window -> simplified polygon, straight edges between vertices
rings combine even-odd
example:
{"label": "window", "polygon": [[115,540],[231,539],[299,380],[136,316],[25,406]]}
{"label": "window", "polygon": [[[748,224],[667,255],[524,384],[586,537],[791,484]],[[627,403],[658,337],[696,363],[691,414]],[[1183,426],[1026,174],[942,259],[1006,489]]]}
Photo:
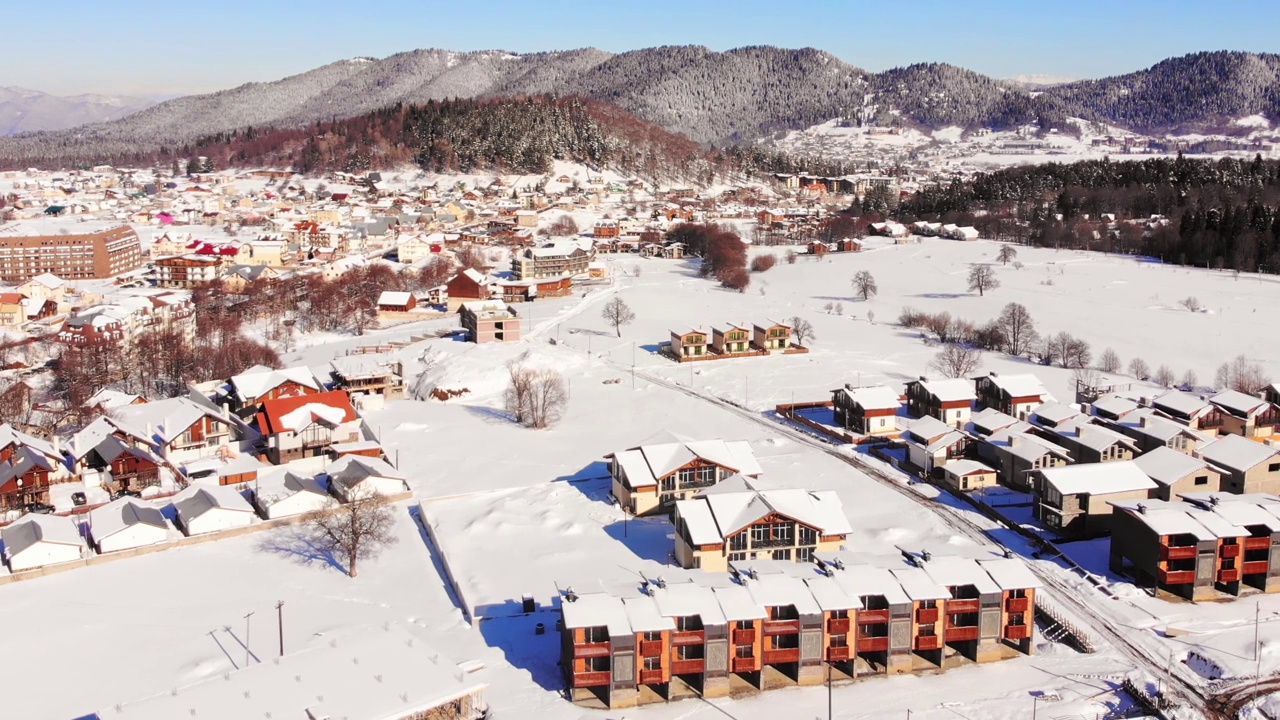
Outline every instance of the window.
{"label": "window", "polygon": [[749,644],[744,645],[735,645],[735,658],[753,658],[753,646]]}
{"label": "window", "polygon": [[735,629],[744,630],[750,630],[754,629],[754,622],[750,620],[735,621]]}
{"label": "window", "polygon": [[585,628],[584,639],[586,643],[603,643],[609,641],[609,636],[607,628],[603,626]]}
{"label": "window", "polygon": [[610,659],[607,655],[603,657],[591,657],[585,659],[585,672],[600,672],[610,670]]}
{"label": "window", "polygon": [[1018,626],[1026,624],[1024,614],[1022,613],[1010,613],[1008,616],[1008,624],[1011,625]]}
{"label": "window", "polygon": [[731,562],[739,562],[747,560],[747,552],[730,552],[727,559]]}
{"label": "window", "polygon": [[680,660],[687,660],[702,659],[704,656],[704,647],[701,645],[688,645],[684,646],[680,646],[676,648],[676,657]]}
{"label": "window", "polygon": [[678,632],[686,632],[699,631],[703,629],[703,625],[699,616],[682,616],[676,618],[676,627]]}
{"label": "window", "polygon": [[814,558],[814,548],[810,547],[800,547],[795,552],[795,559],[799,562],[812,562]]}
{"label": "window", "polygon": [[646,641],[658,641],[662,639],[662,633],[659,631],[645,631],[642,638]]}
{"label": "window", "polygon": [[661,656],[645,656],[643,659],[643,670],[661,670]]}
{"label": "window", "polygon": [[747,532],[740,532],[730,537],[729,542],[729,550],[738,551],[746,550],[748,546],[747,541]]}
{"label": "window", "polygon": [[774,549],[772,559],[779,560],[791,560],[792,552],[791,548],[775,550]]}
{"label": "window", "polygon": [[830,637],[830,647],[848,647],[847,634],[841,633],[839,634],[832,634]]}
{"label": "window", "polygon": [[1280,463],[1270,463],[1268,467],[1268,472],[1280,472]]}
{"label": "window", "polygon": [[1197,486],[1207,485],[1209,481],[1209,476],[1197,476],[1194,480],[1194,484]]}
{"label": "window", "polygon": [[818,537],[817,531],[811,528],[803,526],[799,526],[799,536],[798,545],[816,545]]}
{"label": "window", "polygon": [[931,637],[936,635],[936,628],[935,624],[930,624],[926,625],[918,625],[918,636],[923,637]]}
{"label": "window", "polygon": [[695,555],[693,559],[693,568],[700,569],[701,565],[701,556]]}

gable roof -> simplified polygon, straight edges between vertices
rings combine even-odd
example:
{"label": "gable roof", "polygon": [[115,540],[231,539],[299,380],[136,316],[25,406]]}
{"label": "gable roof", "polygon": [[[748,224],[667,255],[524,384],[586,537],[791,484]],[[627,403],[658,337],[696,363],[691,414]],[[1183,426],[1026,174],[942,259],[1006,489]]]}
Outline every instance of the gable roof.
{"label": "gable roof", "polygon": [[1242,472],[1274,458],[1280,451],[1261,442],[1256,442],[1237,435],[1226,435],[1201,447],[1197,454],[1202,458],[1215,465]]}
{"label": "gable roof", "polygon": [[318,391],[324,390],[324,385],[316,375],[306,366],[295,366],[287,368],[275,369],[264,368],[251,370],[229,378],[238,399],[243,403],[252,402],[289,381]]}
{"label": "gable roof", "polygon": [[747,479],[739,475],[731,477],[687,500],[676,502],[676,513],[683,519],[691,538],[708,539],[704,544],[718,544],[737,532],[757,521],[772,514],[782,515],[814,529],[823,535],[845,535],[852,531],[839,499],[834,491],[808,491],[793,489],[756,491]]}
{"label": "gable roof", "polygon": [[320,393],[268,400],[263,402],[257,417],[259,431],[266,435],[287,432],[298,432],[315,423],[322,422],[333,425],[350,422],[358,418],[346,390],[335,390]]}
{"label": "gable roof", "polygon": [[1065,495],[1086,494],[1097,495],[1153,489],[1158,486],[1132,461],[1080,464],[1039,470],[1045,483]]}
{"label": "gable roof", "polygon": [[168,531],[168,525],[160,509],[153,505],[132,497],[124,496],[89,512],[89,523],[93,539],[97,542],[136,525],[147,525]]}
{"label": "gable roof", "polygon": [[887,386],[876,386],[853,388],[844,387],[838,391],[849,397],[850,401],[866,409],[876,410],[887,409],[896,409],[901,406],[900,394]]}
{"label": "gable roof", "polygon": [[972,401],[977,398],[972,381],[962,378],[932,380],[923,379],[916,381],[928,394],[936,398],[940,402]]}
{"label": "gable roof", "polygon": [[762,471],[747,442],[715,440],[692,441],[669,433],[664,433],[652,438],[644,444],[612,454],[622,467],[632,487],[650,486],[693,461],[701,459],[740,474],[752,476],[761,475]]}
{"label": "gable roof", "polygon": [[1204,460],[1190,456],[1167,447],[1160,447],[1137,458],[1132,462],[1153,480],[1162,485],[1169,485],[1193,473],[1209,467]]}
{"label": "gable roof", "polygon": [[79,532],[77,523],[68,517],[30,513],[6,527],[0,530],[0,539],[3,539],[6,554],[11,557],[20,553],[39,543],[48,543],[75,546],[83,546],[83,541]]}

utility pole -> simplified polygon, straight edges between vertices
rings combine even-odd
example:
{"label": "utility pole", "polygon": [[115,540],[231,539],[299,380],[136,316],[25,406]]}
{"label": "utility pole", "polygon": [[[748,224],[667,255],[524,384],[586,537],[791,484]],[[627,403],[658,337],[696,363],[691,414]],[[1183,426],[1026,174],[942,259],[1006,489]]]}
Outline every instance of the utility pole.
{"label": "utility pole", "polygon": [[246,623],[246,633],[245,644],[246,655],[245,668],[249,665],[251,656],[250,645],[250,618],[255,612],[251,611],[244,616]]}
{"label": "utility pole", "polygon": [[827,669],[828,710],[828,720],[833,720],[832,680],[833,669],[833,665],[831,661],[826,661]]}
{"label": "utility pole", "polygon": [[281,657],[284,655],[284,647],[283,626],[282,609],[284,605],[284,601],[280,600],[275,606],[277,610],[278,620],[279,653]]}
{"label": "utility pole", "polygon": [[1255,604],[1255,649],[1254,649],[1256,669],[1255,670],[1255,676],[1261,679],[1260,666],[1261,661],[1260,642],[1260,601]]}

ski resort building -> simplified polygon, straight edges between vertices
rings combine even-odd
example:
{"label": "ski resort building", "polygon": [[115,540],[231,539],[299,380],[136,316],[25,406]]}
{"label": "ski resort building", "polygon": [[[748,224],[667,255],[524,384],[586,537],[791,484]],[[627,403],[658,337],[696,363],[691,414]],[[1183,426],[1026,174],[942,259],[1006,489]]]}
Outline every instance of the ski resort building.
{"label": "ski resort building", "polygon": [[735,474],[751,479],[760,476],[762,471],[748,443],[744,441],[705,440],[697,441],[665,431],[650,438],[640,445],[607,455],[612,481],[612,493],[623,509],[635,515],[645,515],[669,509],[675,501],[687,499]]}

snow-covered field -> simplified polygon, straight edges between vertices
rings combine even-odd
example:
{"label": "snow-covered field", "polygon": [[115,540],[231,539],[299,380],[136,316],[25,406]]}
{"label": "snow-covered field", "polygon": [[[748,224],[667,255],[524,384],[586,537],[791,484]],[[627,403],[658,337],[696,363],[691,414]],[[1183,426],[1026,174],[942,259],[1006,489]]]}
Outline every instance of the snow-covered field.
{"label": "snow-covered field", "polygon": [[[664,521],[622,522],[608,500],[602,457],[666,429],[693,436],[748,440],[764,466],[763,486],[836,490],[855,530],[847,545],[868,552],[972,542],[929,509],[926,494],[913,501],[765,420],[730,411],[706,398],[723,398],[761,413],[782,401],[823,399],[842,383],[900,383],[923,373],[937,348],[892,323],[905,305],[985,322],[1014,300],[1027,306],[1041,331],[1066,330],[1091,342],[1095,356],[1106,347],[1209,380],[1222,360],[1242,352],[1277,374],[1280,343],[1263,320],[1280,292],[1274,279],[1169,267],[1125,257],[1019,248],[1020,269],[997,267],[1001,287],[982,298],[967,292],[968,264],[995,261],[996,243],[929,240],[816,261],[804,258],[755,276],[746,294],[721,290],[685,262],[612,257],[616,283],[583,294],[518,307],[526,321],[524,342],[503,346],[430,339],[398,351],[424,378],[416,387],[468,388],[469,394],[447,402],[397,401],[365,417],[407,477],[417,497],[397,507],[399,540],[351,580],[309,549],[293,529],[175,550],[0,587],[0,615],[11,620],[4,636],[9,680],[23,690],[8,694],[1,717],[80,718],[95,710],[230,670],[245,663],[245,644],[263,662],[277,654],[275,603],[283,599],[286,650],[391,621],[414,623],[452,660],[480,660],[497,718],[619,718],[619,713],[583,711],[560,699],[555,634],[534,635],[535,622],[555,623],[551,611],[513,617],[509,609],[527,592],[542,602],[567,582],[579,589],[617,583],[665,563],[670,529]],[[1028,717],[1034,701],[1043,717],[1092,717],[1115,706],[1114,688],[1131,666],[1108,646],[1088,656],[1042,640],[1034,656],[932,676],[873,680],[833,690],[836,718],[882,717],[1007,719]],[[1149,644],[1201,668],[1219,664],[1227,676],[1252,673],[1254,601],[1193,606],[1152,600],[1117,578],[1106,578],[1113,601],[1079,578],[1072,581],[1100,612]],[[653,352],[673,329],[785,319],[807,317],[818,331],[809,354],[676,365]],[[518,428],[501,411],[507,361],[519,358],[561,369],[570,380],[570,403],[562,422],[544,432]],[[826,717],[826,689],[781,690],[750,700],[694,701],[625,712],[626,717],[673,719]],[[438,319],[304,347],[283,359],[323,371],[329,359],[354,347],[428,334],[453,322]],[[1070,372],[987,354],[981,370],[1036,372],[1065,401],[1072,397]],[[618,338],[599,314],[605,300],[623,297],[638,317]],[[1263,669],[1280,669],[1280,622],[1263,622]],[[851,277],[860,268],[873,272],[881,293],[866,304],[852,299]],[[1104,575],[1105,549],[1079,544],[1081,562]],[[1261,599],[1263,620],[1280,618],[1280,596]],[[1190,314],[1177,301],[1194,294],[1209,311]],[[441,546],[431,543],[420,521],[419,500]],[[487,608],[480,623],[468,623],[462,608]],[[463,598],[443,579],[446,562]],[[827,303],[844,305],[842,316],[824,311]]]}

